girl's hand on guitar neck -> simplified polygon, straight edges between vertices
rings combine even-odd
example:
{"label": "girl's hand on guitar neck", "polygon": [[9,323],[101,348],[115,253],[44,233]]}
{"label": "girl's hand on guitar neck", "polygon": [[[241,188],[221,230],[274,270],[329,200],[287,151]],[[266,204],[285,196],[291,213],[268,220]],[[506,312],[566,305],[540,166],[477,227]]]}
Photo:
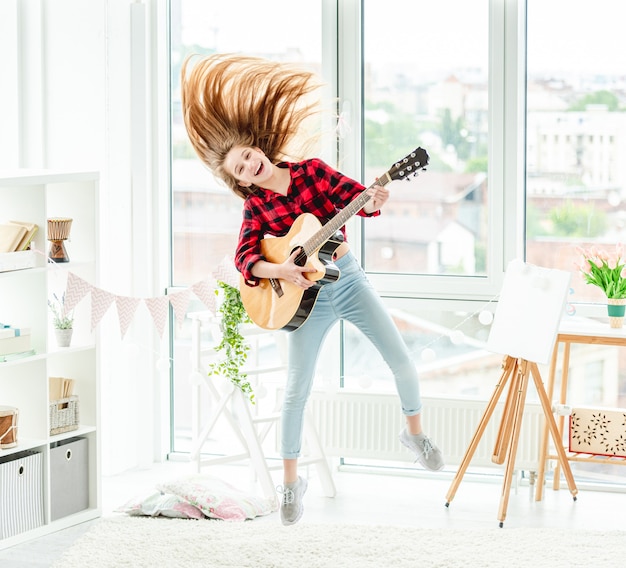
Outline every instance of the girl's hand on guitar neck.
{"label": "girl's hand on guitar neck", "polygon": [[379,185],[375,185],[365,191],[370,195],[370,199],[363,208],[366,213],[370,214],[381,209],[389,197],[389,190],[383,186]]}

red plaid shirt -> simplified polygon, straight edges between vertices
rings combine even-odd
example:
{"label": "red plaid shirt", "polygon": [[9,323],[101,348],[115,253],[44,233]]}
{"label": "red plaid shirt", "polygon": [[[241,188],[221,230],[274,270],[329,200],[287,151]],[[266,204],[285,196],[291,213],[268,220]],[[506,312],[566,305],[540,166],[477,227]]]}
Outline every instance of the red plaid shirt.
{"label": "red plaid shirt", "polygon": [[[251,272],[253,265],[260,260],[266,260],[261,253],[260,242],[267,234],[280,237],[287,233],[298,216],[304,213],[312,213],[324,224],[336,214],[366,188],[361,184],[335,170],[318,158],[296,163],[279,162],[278,167],[289,168],[291,173],[291,183],[286,197],[271,190],[260,189],[257,193],[246,198],[244,203],[243,218],[235,259],[236,267],[250,285],[258,285],[259,281]],[[362,210],[356,213],[361,216],[379,216],[379,211],[369,215]],[[345,240],[346,234],[344,225],[341,229]]]}

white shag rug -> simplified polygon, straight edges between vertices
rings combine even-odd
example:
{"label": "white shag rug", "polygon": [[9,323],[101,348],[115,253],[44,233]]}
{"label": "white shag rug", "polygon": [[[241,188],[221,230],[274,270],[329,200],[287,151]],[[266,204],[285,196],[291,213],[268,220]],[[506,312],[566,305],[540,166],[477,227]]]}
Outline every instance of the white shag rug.
{"label": "white shag rug", "polygon": [[216,520],[189,520],[123,516],[103,519],[76,541],[53,566],[53,568],[146,567],[164,566],[186,568],[253,568],[458,568],[505,568],[519,567],[548,568],[601,566],[606,567],[623,567],[626,556],[626,531],[591,531],[523,528],[439,529],[361,525],[317,525],[304,522],[285,528],[277,521],[228,522]]}

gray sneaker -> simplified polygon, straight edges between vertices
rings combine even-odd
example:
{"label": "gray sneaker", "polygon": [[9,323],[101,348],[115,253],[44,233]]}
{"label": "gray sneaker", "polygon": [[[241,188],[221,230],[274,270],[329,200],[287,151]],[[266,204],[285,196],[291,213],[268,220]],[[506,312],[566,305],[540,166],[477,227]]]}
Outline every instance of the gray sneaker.
{"label": "gray sneaker", "polygon": [[299,476],[296,482],[285,484],[284,488],[278,488],[278,492],[282,494],[281,509],[281,518],[283,525],[291,525],[297,523],[303,515],[304,508],[302,501],[303,496],[306,491],[308,484],[307,480]]}
{"label": "gray sneaker", "polygon": [[409,434],[406,428],[400,433],[399,439],[402,444],[415,453],[417,459],[424,468],[434,471],[441,471],[444,467],[444,463],[441,451],[428,437],[423,434],[419,434],[414,436]]}

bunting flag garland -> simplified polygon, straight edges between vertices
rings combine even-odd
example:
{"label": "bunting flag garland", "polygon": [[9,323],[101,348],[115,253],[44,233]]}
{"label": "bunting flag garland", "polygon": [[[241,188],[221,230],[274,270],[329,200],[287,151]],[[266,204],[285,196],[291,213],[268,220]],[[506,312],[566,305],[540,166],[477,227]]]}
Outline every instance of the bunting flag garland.
{"label": "bunting flag garland", "polygon": [[190,299],[188,290],[184,290],[167,296],[171,305],[172,305],[174,311],[175,319],[179,328],[182,327],[183,322],[185,318],[188,305]]}
{"label": "bunting flag garland", "polygon": [[68,272],[67,285],[63,306],[64,311],[64,315],[68,315],[75,307],[92,289],[92,285],[78,276],[71,272]]}
{"label": "bunting flag garland", "polygon": [[115,299],[115,295],[95,287],[92,287],[91,294],[92,303],[91,308],[91,330],[93,331],[99,323]]}
{"label": "bunting flag garland", "polygon": [[219,290],[218,281],[222,281],[234,287],[239,287],[239,276],[232,259],[225,257],[208,279],[197,282],[188,288],[171,294],[157,297],[143,298],[116,295],[95,286],[70,271],[67,272],[64,310],[66,314],[72,311],[87,294],[91,293],[91,330],[95,329],[111,306],[115,302],[122,339],[125,336],[135,315],[139,305],[143,301],[149,311],[160,337],[163,335],[167,321],[169,306],[173,309],[176,322],[179,327],[183,324],[192,293],[213,313],[216,308],[216,294]]}
{"label": "bunting flag garland", "polygon": [[138,298],[123,296],[118,296],[115,298],[120,328],[121,336],[123,339],[130,325],[141,300]]}
{"label": "bunting flag garland", "polygon": [[215,286],[211,286],[207,280],[198,282],[191,286],[192,291],[203,303],[211,312],[215,312],[216,303]]}
{"label": "bunting flag garland", "polygon": [[213,274],[216,280],[221,281],[233,287],[238,288],[239,286],[239,274],[234,265],[232,261],[225,258],[218,266],[216,270]]}
{"label": "bunting flag garland", "polygon": [[147,298],[144,300],[151,314],[159,335],[162,338],[167,318],[167,308],[169,304],[167,296]]}

